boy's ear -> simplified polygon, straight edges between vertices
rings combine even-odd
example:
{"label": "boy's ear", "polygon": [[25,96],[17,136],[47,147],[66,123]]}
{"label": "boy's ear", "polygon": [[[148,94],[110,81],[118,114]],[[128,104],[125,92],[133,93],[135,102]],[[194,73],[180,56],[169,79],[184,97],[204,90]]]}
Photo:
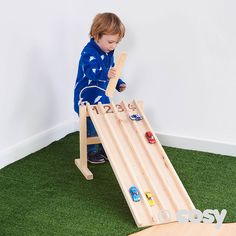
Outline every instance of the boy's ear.
{"label": "boy's ear", "polygon": [[94,36],[94,40],[97,41],[99,40],[99,35],[97,34],[95,35]]}

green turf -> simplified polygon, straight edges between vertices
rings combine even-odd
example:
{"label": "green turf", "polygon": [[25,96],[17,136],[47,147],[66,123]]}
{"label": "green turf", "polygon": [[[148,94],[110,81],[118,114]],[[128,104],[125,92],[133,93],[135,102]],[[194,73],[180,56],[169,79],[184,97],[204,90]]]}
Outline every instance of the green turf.
{"label": "green turf", "polygon": [[[132,216],[115,177],[109,164],[95,166],[91,164],[90,169],[94,174],[94,180],[87,181],[74,164],[74,159],[78,157],[79,149],[79,133],[76,132],[21,160],[0,170],[0,236],[18,235],[22,236],[27,235],[33,236],[38,235],[81,235],[85,236],[102,235],[125,235],[141,230],[136,227]],[[236,158],[199,152],[164,147],[167,153],[190,196],[196,207],[201,210],[208,209],[227,209],[227,214],[225,222],[236,222]]]}

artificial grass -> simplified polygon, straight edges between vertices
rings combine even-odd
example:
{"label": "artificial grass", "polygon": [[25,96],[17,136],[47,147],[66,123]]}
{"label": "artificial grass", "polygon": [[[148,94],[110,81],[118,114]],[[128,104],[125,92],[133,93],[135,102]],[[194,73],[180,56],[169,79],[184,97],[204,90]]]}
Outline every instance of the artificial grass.
{"label": "artificial grass", "polygon": [[[80,235],[87,236],[99,235],[103,236],[108,235],[126,235],[139,231],[135,224],[132,216],[115,177],[109,163],[101,165],[90,165],[90,169],[94,175],[94,180],[86,181],[74,163],[74,159],[78,158],[79,148],[79,133],[75,132],[41,150],[29,156],[0,170],[0,235],[36,235]],[[216,209],[220,210],[227,209],[227,214],[224,222],[236,222],[236,158],[208,153],[164,147],[179,176],[197,209]]]}

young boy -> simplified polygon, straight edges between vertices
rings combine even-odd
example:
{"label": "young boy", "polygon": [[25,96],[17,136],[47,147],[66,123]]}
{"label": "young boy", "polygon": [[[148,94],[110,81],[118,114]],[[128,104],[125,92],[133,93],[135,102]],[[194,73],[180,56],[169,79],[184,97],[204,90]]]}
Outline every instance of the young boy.
{"label": "young boy", "polygon": [[[119,17],[112,13],[103,13],[101,14],[97,14],[94,19],[90,31],[90,40],[82,51],[79,63],[78,72],[74,92],[74,109],[79,115],[79,106],[81,103],[88,102],[92,105],[100,102],[104,104],[110,104],[109,96],[108,98],[105,93],[110,78],[117,76],[116,75],[116,70],[114,67],[114,50],[125,34],[125,28]],[[88,145],[88,162],[95,164],[99,164],[104,163],[107,158],[102,145]],[[90,137],[97,135],[94,127],[90,118],[87,118],[87,136]],[[119,92],[125,91],[126,84],[119,78],[116,88]]]}

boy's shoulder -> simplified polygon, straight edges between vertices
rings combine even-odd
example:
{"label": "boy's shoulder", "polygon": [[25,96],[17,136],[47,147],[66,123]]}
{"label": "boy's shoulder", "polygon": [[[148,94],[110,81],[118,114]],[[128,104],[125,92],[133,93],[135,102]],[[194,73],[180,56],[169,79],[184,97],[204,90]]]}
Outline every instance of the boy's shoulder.
{"label": "boy's shoulder", "polygon": [[89,42],[86,45],[82,51],[81,56],[92,56],[102,58],[107,56],[109,57],[113,57],[113,52],[111,52],[107,54],[103,51],[101,49],[96,43],[92,37]]}
{"label": "boy's shoulder", "polygon": [[88,42],[86,46],[83,49],[81,53],[81,59],[84,60],[90,60],[90,58],[98,58],[100,56],[95,47],[89,42]]}
{"label": "boy's shoulder", "polygon": [[86,46],[83,50],[81,54],[81,60],[83,61],[87,61],[91,62],[92,60],[100,58],[100,55],[92,48],[88,46],[88,47]]}
{"label": "boy's shoulder", "polygon": [[93,53],[99,54],[103,53],[101,49],[99,47],[94,40],[95,39],[89,39],[91,40],[87,43],[82,52],[84,54],[95,54]]}

